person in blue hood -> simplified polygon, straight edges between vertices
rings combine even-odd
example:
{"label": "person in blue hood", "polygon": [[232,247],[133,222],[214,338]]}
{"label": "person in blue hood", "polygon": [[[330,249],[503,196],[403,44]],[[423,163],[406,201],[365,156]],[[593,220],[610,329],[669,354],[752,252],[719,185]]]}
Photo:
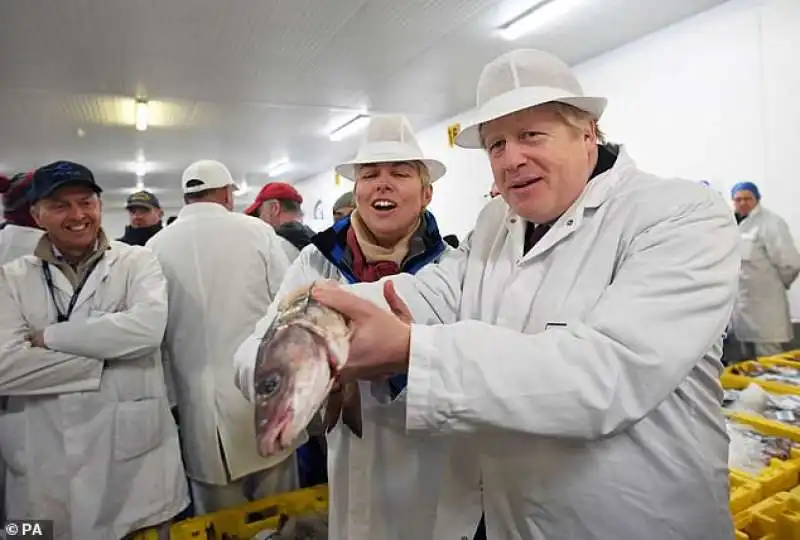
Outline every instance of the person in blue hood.
{"label": "person in blue hood", "polygon": [[[354,160],[340,165],[335,169],[341,176],[354,182],[355,211],[314,237],[290,268],[269,312],[236,354],[237,385],[249,400],[256,399],[252,381],[258,343],[275,316],[278,304],[288,293],[322,279],[336,280],[343,283],[374,282],[385,276],[406,273],[414,274],[426,265],[434,264],[453,251],[443,240],[433,214],[426,209],[432,198],[433,184],[445,174],[445,166],[441,162],[424,157],[406,119],[402,115],[373,118],[365,141]],[[379,382],[359,382],[363,415],[363,437],[359,438],[340,422],[327,436],[327,470],[329,490],[330,539],[432,540],[434,519],[442,477],[449,461],[449,439],[422,439],[405,433],[405,374]],[[309,447],[303,446],[299,458],[301,464]]]}

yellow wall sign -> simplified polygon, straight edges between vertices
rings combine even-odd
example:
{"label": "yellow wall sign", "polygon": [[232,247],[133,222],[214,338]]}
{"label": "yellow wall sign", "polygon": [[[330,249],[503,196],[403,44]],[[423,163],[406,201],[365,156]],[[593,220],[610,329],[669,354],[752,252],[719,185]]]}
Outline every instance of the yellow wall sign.
{"label": "yellow wall sign", "polygon": [[459,122],[451,125],[447,127],[448,135],[448,142],[450,147],[455,147],[455,140],[460,131],[460,126]]}
{"label": "yellow wall sign", "polygon": [[336,186],[340,186],[341,184],[341,175],[337,173],[335,173],[335,184]]}

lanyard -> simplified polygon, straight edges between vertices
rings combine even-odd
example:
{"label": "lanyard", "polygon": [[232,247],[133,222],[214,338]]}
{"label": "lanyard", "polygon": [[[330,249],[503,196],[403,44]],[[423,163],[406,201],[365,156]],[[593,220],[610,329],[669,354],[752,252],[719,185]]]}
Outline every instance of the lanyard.
{"label": "lanyard", "polygon": [[56,297],[54,285],[49,263],[43,260],[43,271],[46,283],[49,290],[52,301],[57,313],[57,321],[59,323],[68,321],[75,307],[80,294],[86,283],[102,258],[101,255],[85,273],[83,277],[76,287],[68,305],[68,309],[66,313],[62,312],[60,305]]}

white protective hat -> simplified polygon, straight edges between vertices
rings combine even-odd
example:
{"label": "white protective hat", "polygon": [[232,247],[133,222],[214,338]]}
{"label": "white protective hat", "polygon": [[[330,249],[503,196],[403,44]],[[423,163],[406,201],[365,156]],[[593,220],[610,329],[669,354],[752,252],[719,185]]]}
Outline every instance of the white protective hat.
{"label": "white protective hat", "polygon": [[[182,178],[182,188],[184,194],[190,194],[212,189],[225,187],[231,185],[238,189],[229,170],[225,165],[218,161],[212,160],[199,160],[188,166],[183,173]],[[186,185],[191,182],[191,186]]]}
{"label": "white protective hat", "polygon": [[428,169],[431,183],[437,181],[447,172],[444,164],[437,160],[425,158],[407,119],[401,115],[374,116],[370,122],[362,144],[353,160],[337,165],[335,171],[340,175],[353,181],[356,177],[356,165],[379,163],[420,161],[424,163]]}
{"label": "white protective hat", "polygon": [[582,87],[571,71],[568,65],[553,55],[542,51],[531,49],[518,49],[506,53],[496,58],[485,66],[479,79],[477,91],[477,107],[466,126],[458,134],[455,141],[458,146],[465,148],[483,148],[479,130],[480,126],[485,123],[512,113],[549,102],[559,102],[568,104],[590,113],[599,119],[608,103],[606,98],[584,96]]}

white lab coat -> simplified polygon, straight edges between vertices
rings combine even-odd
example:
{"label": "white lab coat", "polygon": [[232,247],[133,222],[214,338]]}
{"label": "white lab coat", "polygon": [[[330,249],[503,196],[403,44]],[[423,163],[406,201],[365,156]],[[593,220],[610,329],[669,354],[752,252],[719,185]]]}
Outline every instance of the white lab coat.
{"label": "white lab coat", "polygon": [[[43,233],[40,229],[8,223],[7,225],[0,230],[0,266],[12,261],[24,255],[28,255],[33,253]],[[0,520],[4,519],[5,515],[4,509],[5,477],[5,465],[0,454]],[[2,414],[2,403],[0,403],[0,414]]]}
{"label": "white lab coat", "polygon": [[229,211],[216,203],[194,203],[184,207],[175,222],[150,239],[146,246],[158,256],[168,281],[170,307],[165,342],[169,357],[180,416],[184,456],[189,477],[207,484],[226,485],[228,481],[218,441],[222,443],[231,481],[267,469],[285,460],[291,452],[267,460],[257,454],[254,406],[246,400],[234,385],[233,357],[236,350],[268,308],[284,276],[288,263],[273,229],[258,219]]}
{"label": "white lab coat", "polygon": [[[728,503],[727,437],[720,406],[721,338],[734,304],[740,262],[738,231],[727,203],[717,194],[696,182],[660,179],[639,171],[623,150],[612,169],[592,179],[582,195],[528,254],[523,254],[525,223],[499,197],[483,209],[474,229],[459,251],[416,275],[393,277],[399,294],[408,302],[418,324],[412,325],[406,421],[410,434],[448,435],[457,441],[438,506],[435,540],[471,537],[484,507],[490,540],[698,540],[729,540],[733,535]],[[384,306],[380,283],[353,285],[354,290]]]}
{"label": "white lab coat", "polygon": [[287,257],[288,262],[291,264],[299,256],[300,250],[287,240],[285,238],[278,236],[279,243],[284,252]]}
{"label": "white lab coat", "polygon": [[15,225],[9,223],[0,230],[0,265],[10,262],[24,255],[28,255],[33,253],[44,232],[39,229],[30,227]]}
{"label": "white lab coat", "polygon": [[786,222],[778,215],[758,205],[740,224],[742,262],[737,300],[732,321],[732,328],[738,341],[758,343],[783,343],[791,341],[793,334],[787,292],[800,272],[800,256]]}
{"label": "white lab coat", "polygon": [[[340,422],[327,436],[329,501],[329,540],[431,540],[440,485],[450,443],[447,439],[434,439],[423,434],[405,432],[405,391],[392,401],[386,384],[361,382],[360,386],[363,411],[363,438],[359,439]],[[287,294],[320,278],[348,282],[314,245],[309,245],[301,251],[299,257],[292,265],[268,313],[258,324],[255,331],[242,345],[236,355],[237,385],[250,401],[254,401],[253,374],[259,341],[276,316],[278,302]]]}
{"label": "white lab coat", "polygon": [[[8,466],[7,513],[16,518],[54,518],[58,540],[116,540],[135,530],[159,524],[175,516],[189,504],[187,485],[181,460],[177,430],[169,410],[159,349],[167,319],[166,281],[154,256],[144,248],[113,242],[85,284],[69,322],[56,323],[57,314],[43,276],[41,259],[32,255],[15,260],[0,269],[0,395],[9,396],[8,412],[0,417],[0,450]],[[57,296],[62,306],[67,306],[74,288],[58,268],[51,266]],[[44,329],[46,349],[30,347],[25,338],[29,331]]]}

